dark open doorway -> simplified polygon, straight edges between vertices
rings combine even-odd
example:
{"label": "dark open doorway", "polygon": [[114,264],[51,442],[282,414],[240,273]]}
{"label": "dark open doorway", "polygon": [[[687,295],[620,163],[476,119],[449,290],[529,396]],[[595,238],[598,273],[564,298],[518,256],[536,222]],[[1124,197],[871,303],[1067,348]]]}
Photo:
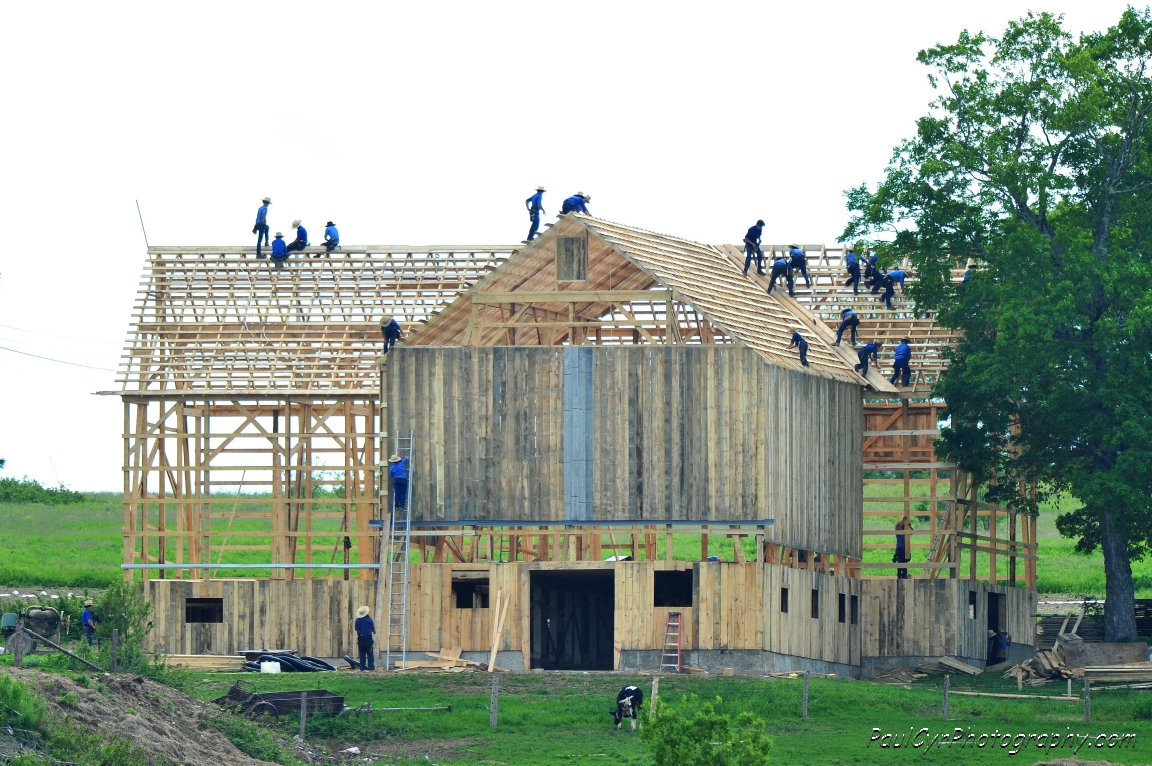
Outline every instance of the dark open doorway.
{"label": "dark open doorway", "polygon": [[614,572],[610,570],[591,570],[578,572],[531,571],[531,667],[560,670],[613,670],[614,605]]}
{"label": "dark open doorway", "polygon": [[987,595],[987,629],[997,632],[1004,630],[1004,621],[1002,611],[1003,595],[989,592]]}

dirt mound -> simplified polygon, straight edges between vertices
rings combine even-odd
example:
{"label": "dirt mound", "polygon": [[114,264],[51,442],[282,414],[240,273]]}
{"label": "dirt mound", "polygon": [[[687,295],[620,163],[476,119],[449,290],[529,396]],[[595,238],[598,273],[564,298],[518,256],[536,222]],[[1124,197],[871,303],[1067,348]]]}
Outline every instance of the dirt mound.
{"label": "dirt mound", "polygon": [[[31,685],[46,702],[51,712],[60,718],[70,716],[73,721],[87,726],[106,736],[118,734],[158,756],[164,756],[170,763],[185,766],[267,766],[268,762],[257,760],[243,754],[221,732],[200,726],[200,715],[211,707],[170,687],[141,677],[128,675],[93,676],[92,688],[85,687],[65,675],[45,673],[29,669],[4,668],[0,670]],[[104,684],[104,692],[93,688],[98,684]]]}

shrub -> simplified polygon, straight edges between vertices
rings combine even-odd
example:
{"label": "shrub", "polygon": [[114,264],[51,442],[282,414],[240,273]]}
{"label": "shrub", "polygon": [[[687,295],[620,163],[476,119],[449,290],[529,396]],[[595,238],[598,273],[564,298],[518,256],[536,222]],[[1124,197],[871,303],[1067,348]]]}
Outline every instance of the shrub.
{"label": "shrub", "polygon": [[[740,713],[734,724],[729,716],[718,714],[712,702],[700,704],[695,694],[681,698],[676,707],[670,707],[658,698],[655,716],[643,715],[644,721],[641,736],[653,754],[656,766],[761,766],[767,763],[770,741],[765,732],[766,723],[763,719],[749,712]],[[716,705],[722,704],[721,698],[716,697]]]}
{"label": "shrub", "polygon": [[15,503],[30,503],[52,505],[60,505],[81,503],[86,500],[85,496],[81,493],[67,489],[64,485],[54,488],[46,488],[36,481],[25,477],[21,479],[5,478],[0,478],[0,502]]}

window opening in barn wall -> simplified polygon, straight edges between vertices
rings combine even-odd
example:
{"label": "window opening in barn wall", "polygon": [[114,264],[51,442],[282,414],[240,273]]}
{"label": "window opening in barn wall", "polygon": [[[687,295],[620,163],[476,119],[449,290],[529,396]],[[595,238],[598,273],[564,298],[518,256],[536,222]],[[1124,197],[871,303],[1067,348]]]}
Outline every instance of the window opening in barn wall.
{"label": "window opening in barn wall", "polygon": [[185,602],[185,623],[223,623],[223,598],[187,598]]}
{"label": "window opening in barn wall", "polygon": [[977,597],[976,592],[970,590],[968,593],[968,613],[969,619],[976,620],[976,609]]}
{"label": "window opening in barn wall", "polygon": [[859,621],[859,597],[853,594],[850,598],[850,614],[851,624],[856,625]]}
{"label": "window opening in barn wall", "polygon": [[655,571],[653,583],[653,607],[693,607],[693,582],[694,574],[693,570],[673,570],[671,571]]}
{"label": "window opening in barn wall", "polygon": [[819,589],[811,589],[811,617],[815,619],[819,619]]}
{"label": "window opening in barn wall", "polygon": [[531,667],[560,670],[612,670],[614,662],[615,574],[614,570],[588,570],[584,571],[531,571],[531,621],[530,625]]}
{"label": "window opening in barn wall", "polygon": [[452,586],[455,608],[460,609],[489,608],[490,586],[489,579],[486,572],[465,572],[457,571],[452,573]]}
{"label": "window opening in barn wall", "polygon": [[788,597],[789,591],[787,587],[782,587],[780,591],[780,609],[781,613],[788,613],[788,606],[789,608]]}
{"label": "window opening in barn wall", "polygon": [[846,602],[846,594],[840,593],[838,596],[838,623],[845,623],[847,615]]}

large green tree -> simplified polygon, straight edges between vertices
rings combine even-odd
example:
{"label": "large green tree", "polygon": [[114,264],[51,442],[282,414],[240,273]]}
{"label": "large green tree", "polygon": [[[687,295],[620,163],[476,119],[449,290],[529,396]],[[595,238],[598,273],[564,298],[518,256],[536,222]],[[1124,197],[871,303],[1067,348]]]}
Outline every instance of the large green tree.
{"label": "large green tree", "polygon": [[[1058,528],[1084,552],[1102,548],[1106,578],[1106,639],[1134,639],[1134,589],[1130,561],[1146,554],[1152,541],[1152,132],[1148,121],[1152,102],[1152,14],[1129,8],[1107,32],[1071,36],[1058,15],[1028,14],[997,37],[963,32],[955,43],[919,52],[937,96],[917,125],[916,134],[898,146],[876,189],[863,185],[847,192],[852,216],[842,239],[865,238],[888,260],[910,258],[920,279],[909,289],[920,308],[938,311],[939,322],[964,332],[935,391],[946,398],[951,421],[937,445],[947,455],[980,476],[1007,475],[1077,497],[1083,508],[1058,518]],[[954,284],[950,270],[972,258],[981,265],[971,282]]]}

